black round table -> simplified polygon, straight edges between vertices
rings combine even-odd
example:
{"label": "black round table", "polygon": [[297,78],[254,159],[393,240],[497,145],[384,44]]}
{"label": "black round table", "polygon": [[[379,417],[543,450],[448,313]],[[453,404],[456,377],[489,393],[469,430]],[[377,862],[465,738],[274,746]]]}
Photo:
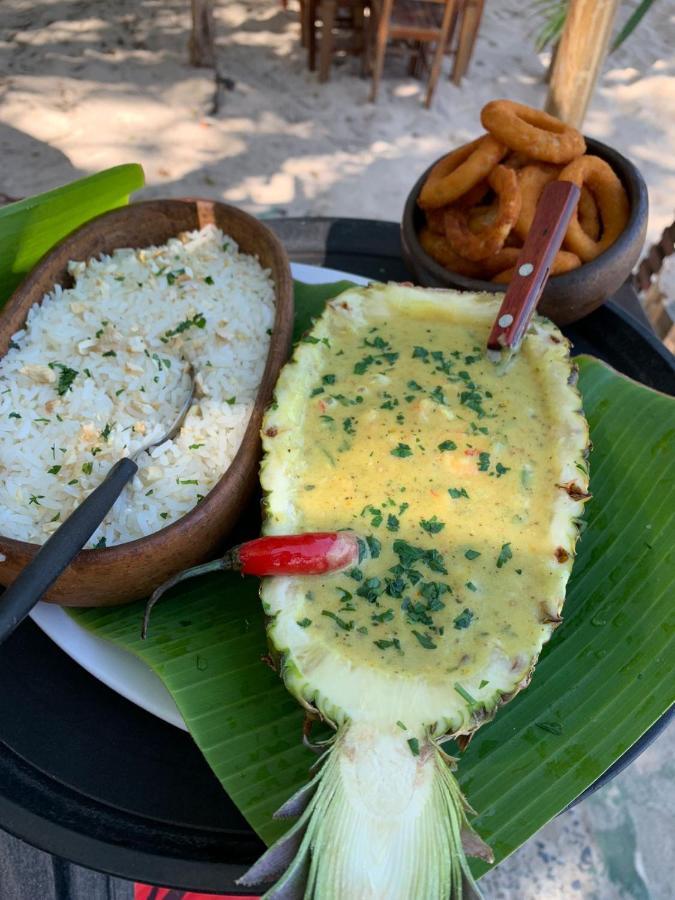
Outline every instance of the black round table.
{"label": "black round table", "polygon": [[[0,827],[37,847],[87,867],[129,879],[205,891],[247,893],[233,882],[264,848],[220,786],[189,736],[128,702],[87,673],[56,646],[29,619],[0,649]],[[379,280],[408,280],[401,258],[397,224],[349,219],[278,219],[267,222],[285,243],[291,260],[339,269]],[[614,301],[566,330],[577,352],[591,352],[626,374],[662,391],[675,393],[675,371],[671,357],[650,331],[632,289],[626,287]],[[665,716],[593,786],[610,778],[651,742],[670,718]]]}

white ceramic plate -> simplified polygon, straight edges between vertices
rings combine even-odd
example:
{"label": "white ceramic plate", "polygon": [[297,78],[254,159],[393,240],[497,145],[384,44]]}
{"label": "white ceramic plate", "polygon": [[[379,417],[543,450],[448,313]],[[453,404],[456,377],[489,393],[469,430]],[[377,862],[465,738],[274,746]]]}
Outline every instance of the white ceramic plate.
{"label": "white ceramic plate", "polygon": [[[32,620],[67,654],[98,679],[124,697],[163,720],[183,730],[187,730],[183,720],[171,696],[157,675],[139,659],[129,652],[90,633],[75,623],[60,606],[40,602],[31,613]],[[293,277],[306,283],[321,284],[346,279],[361,284],[368,284],[367,279],[337,270],[293,263],[292,268]]]}

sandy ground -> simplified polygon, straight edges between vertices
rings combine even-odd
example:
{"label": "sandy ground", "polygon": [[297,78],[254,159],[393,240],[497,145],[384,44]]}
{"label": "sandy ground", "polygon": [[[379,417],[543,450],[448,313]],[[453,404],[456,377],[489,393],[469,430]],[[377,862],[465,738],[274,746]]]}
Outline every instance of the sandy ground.
{"label": "sandy ground", "polygon": [[[144,165],[148,196],[206,195],[232,201],[257,214],[362,216],[398,221],[406,195],[420,172],[441,153],[479,133],[479,107],[494,96],[505,96],[537,105],[544,101],[547,55],[533,52],[531,35],[535,23],[522,0],[489,1],[469,77],[458,90],[443,77],[431,112],[421,108],[422,85],[405,76],[405,63],[393,56],[387,63],[380,103],[367,103],[369,83],[359,78],[357,61],[348,58],[335,66],[331,82],[321,86],[307,70],[295,10],[284,11],[274,0],[221,3],[218,8],[218,64],[223,83],[216,85],[212,71],[191,69],[186,63],[187,0],[2,0],[0,11],[0,192],[22,197],[117,163],[136,161]],[[674,895],[672,729],[612,784],[571,812],[557,818],[483,881],[487,897],[526,900],[566,900],[570,898],[661,900]],[[672,2],[658,3],[625,47],[609,58],[586,120],[585,132],[613,145],[639,165],[649,186],[651,213],[648,239],[654,241],[675,214],[675,28]]]}
{"label": "sandy ground", "polygon": [[[544,101],[547,54],[536,55],[532,47],[533,18],[517,0],[488,3],[471,70],[460,89],[443,77],[431,112],[421,108],[422,84],[405,76],[405,62],[393,53],[387,63],[381,101],[375,106],[367,102],[369,82],[359,78],[356,59],[343,59],[325,86],[307,71],[295,9],[284,11],[275,0],[221,3],[218,7],[218,67],[234,84],[215,88],[212,71],[191,69],[186,63],[187,0],[118,0],[113,4],[82,0],[3,0],[0,10],[0,191],[20,196],[117,163],[136,160],[145,166],[148,196],[204,194],[233,201],[256,213],[346,215],[398,220],[406,194],[421,171],[443,151],[479,133],[478,109],[489,99],[501,95],[539,105]],[[658,3],[625,46],[609,58],[586,120],[585,132],[617,147],[637,163],[648,182],[651,202],[650,240],[673,218],[675,189],[675,27],[672,3]]]}

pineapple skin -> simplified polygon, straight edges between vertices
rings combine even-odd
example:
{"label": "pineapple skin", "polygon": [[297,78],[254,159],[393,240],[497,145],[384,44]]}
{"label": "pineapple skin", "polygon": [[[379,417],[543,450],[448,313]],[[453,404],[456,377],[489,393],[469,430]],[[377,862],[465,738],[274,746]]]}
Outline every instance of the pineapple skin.
{"label": "pineapple skin", "polygon": [[[570,575],[584,502],[588,497],[588,432],[567,343],[552,322],[536,317],[526,338],[546,371],[550,405],[557,422],[555,438],[560,462],[548,536],[551,555],[555,560],[555,586],[540,603],[538,636],[514,666],[497,662],[485,673],[486,689],[471,685],[471,701],[453,689],[453,679],[393,679],[370,668],[361,669],[336,655],[313,651],[311,638],[296,622],[299,605],[293,579],[279,578],[264,580],[260,595],[267,615],[269,648],[286,686],[313,718],[319,716],[337,730],[311,781],[279,811],[279,816],[300,816],[284,837],[271,847],[240,882],[247,885],[275,880],[264,900],[456,900],[481,896],[467,863],[466,854],[492,861],[491,850],[472,829],[467,818],[472,812],[451,773],[456,762],[442,752],[440,739],[447,734],[466,744],[474,732],[529,683],[540,649],[560,623],[566,583]],[[321,370],[321,342],[332,337],[336,317],[347,315],[365,324],[374,307],[393,316],[411,306],[447,316],[449,308],[468,321],[481,321],[487,330],[499,307],[493,296],[382,285],[346,292],[331,302],[311,331],[312,343],[300,343],[279,378],[274,401],[262,424],[264,459],[261,467],[265,533],[277,534],[303,530],[296,516],[291,489],[293,462],[312,378]]]}
{"label": "pineapple skin", "polygon": [[[557,576],[554,594],[541,600],[541,638],[515,669],[497,662],[484,676],[491,686],[482,691],[474,684],[469,692],[479,703],[473,706],[452,688],[452,679],[434,686],[418,685],[409,696],[386,700],[392,691],[400,695],[401,687],[369,671],[368,694],[374,696],[387,724],[411,717],[406,704],[415,703],[426,731],[437,737],[447,734],[469,735],[494,716],[497,709],[529,684],[541,648],[561,622],[566,584],[571,572],[584,504],[588,498],[588,469],[589,433],[576,384],[576,369],[569,357],[569,344],[552,322],[536,316],[526,338],[533,345],[546,368],[550,403],[558,418],[558,457],[561,463],[556,480],[559,487],[552,512],[549,537],[550,555]],[[322,339],[331,340],[335,318],[345,314],[345,306],[356,322],[367,322],[375,305],[389,310],[392,315],[414,304],[446,314],[450,307],[460,319],[483,321],[487,329],[500,305],[493,295],[419,289],[390,284],[346,291],[329,304],[310,332],[319,343],[299,343],[278,381],[273,402],[264,419],[262,430],[264,455],[261,470],[265,533],[276,534],[298,531],[289,479],[297,446],[297,430],[302,424],[307,394],[319,361]],[[294,626],[292,579],[278,578],[264,580],[260,595],[267,615],[270,648],[286,686],[304,707],[336,726],[372,713],[359,702],[364,694],[359,680],[351,684],[349,666],[335,669],[329,664],[324,677],[321,664],[313,665],[310,677],[298,658],[297,648],[307,643],[308,636]]]}

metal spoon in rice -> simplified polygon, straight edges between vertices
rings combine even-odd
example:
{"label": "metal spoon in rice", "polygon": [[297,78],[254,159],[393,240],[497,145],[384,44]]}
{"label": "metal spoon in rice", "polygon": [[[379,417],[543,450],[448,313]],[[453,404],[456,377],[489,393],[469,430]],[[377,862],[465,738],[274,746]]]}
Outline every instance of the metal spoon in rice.
{"label": "metal spoon in rice", "polygon": [[21,572],[0,598],[0,642],[4,641],[23,620],[84,546],[112,507],[126,485],[138,470],[136,458],[174,437],[181,427],[195,396],[195,374],[191,365],[186,369],[190,380],[189,394],[169,429],[159,437],[151,438],[130,456],[121,459],[112,466],[105,479],[73,512],[44,544],[33,559]]}

